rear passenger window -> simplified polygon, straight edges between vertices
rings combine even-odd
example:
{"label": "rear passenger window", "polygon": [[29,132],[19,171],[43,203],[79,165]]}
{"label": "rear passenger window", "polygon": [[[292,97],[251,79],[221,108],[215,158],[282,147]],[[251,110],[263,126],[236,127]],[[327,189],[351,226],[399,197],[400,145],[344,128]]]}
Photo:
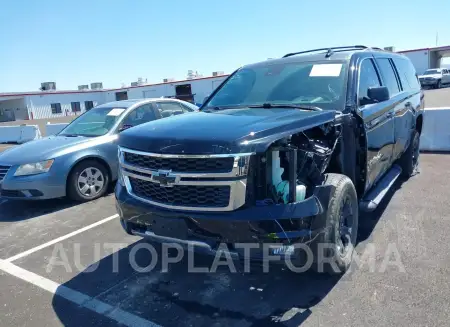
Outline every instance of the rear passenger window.
{"label": "rear passenger window", "polygon": [[391,97],[399,93],[399,88],[395,73],[389,59],[385,58],[386,59],[376,59],[378,65],[380,69],[384,84],[389,90],[390,95]]}
{"label": "rear passenger window", "polygon": [[364,59],[361,65],[359,80],[358,95],[359,103],[364,104],[366,99],[368,101],[368,92],[367,92],[370,87],[377,87],[381,86],[380,80],[376,70],[371,59]]}
{"label": "rear passenger window", "polygon": [[405,58],[405,59],[394,58],[393,60],[398,72],[402,86],[405,91],[420,91],[420,85],[417,79],[416,72],[415,68],[409,60]]}
{"label": "rear passenger window", "polygon": [[164,102],[159,102],[158,104],[158,108],[160,111],[161,115],[163,118],[188,112],[186,108],[179,104],[175,102],[166,101]]}

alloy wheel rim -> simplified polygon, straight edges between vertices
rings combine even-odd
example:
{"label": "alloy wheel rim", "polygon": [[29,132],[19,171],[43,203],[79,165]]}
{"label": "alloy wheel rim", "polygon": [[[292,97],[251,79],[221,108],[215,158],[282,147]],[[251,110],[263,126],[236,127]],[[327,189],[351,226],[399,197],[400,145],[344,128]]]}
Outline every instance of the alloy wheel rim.
{"label": "alloy wheel rim", "polygon": [[83,170],[80,174],[77,181],[77,185],[79,192],[83,195],[87,197],[92,197],[100,193],[105,183],[104,176],[102,172],[98,168],[90,167]]}
{"label": "alloy wheel rim", "polygon": [[338,232],[336,236],[337,240],[336,240],[338,254],[343,257],[347,255],[348,252],[352,245],[353,220],[353,215],[354,215],[352,206],[350,198],[346,197],[342,202],[339,218]]}

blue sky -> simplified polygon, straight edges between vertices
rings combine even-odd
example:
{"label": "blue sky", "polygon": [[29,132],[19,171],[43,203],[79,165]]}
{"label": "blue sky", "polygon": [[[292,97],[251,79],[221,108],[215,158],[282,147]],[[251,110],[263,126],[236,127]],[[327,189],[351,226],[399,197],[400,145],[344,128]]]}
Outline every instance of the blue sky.
{"label": "blue sky", "polygon": [[77,85],[100,81],[107,87],[120,87],[122,83],[128,84],[140,77],[148,78],[148,82],[159,82],[166,77],[185,79],[188,69],[196,70],[207,76],[218,70],[229,72],[243,64],[281,56],[288,52],[320,47],[356,44],[363,44],[382,47],[394,45],[399,50],[435,46],[437,31],[439,36],[439,45],[450,45],[450,0],[425,1],[393,0],[362,1],[354,0],[280,0],[276,1],[254,0],[227,0],[223,1],[205,0],[142,0],[138,1],[94,0],[49,0],[41,1],[3,0],[0,14],[0,92],[19,91],[36,91],[42,81],[56,81],[58,89],[75,89]]}

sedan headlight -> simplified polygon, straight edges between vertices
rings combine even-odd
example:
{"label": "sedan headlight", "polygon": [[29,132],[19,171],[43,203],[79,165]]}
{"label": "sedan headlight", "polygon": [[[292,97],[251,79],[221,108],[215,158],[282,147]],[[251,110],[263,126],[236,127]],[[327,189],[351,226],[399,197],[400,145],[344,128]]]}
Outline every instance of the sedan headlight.
{"label": "sedan headlight", "polygon": [[21,176],[39,174],[48,172],[52,165],[54,161],[53,159],[49,160],[34,163],[20,165],[13,176]]}

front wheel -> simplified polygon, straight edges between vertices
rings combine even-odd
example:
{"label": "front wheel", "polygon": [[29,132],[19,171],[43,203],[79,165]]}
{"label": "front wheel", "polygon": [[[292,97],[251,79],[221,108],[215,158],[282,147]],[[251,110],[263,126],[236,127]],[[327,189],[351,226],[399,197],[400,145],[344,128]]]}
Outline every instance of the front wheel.
{"label": "front wheel", "polygon": [[86,160],[76,165],[69,176],[67,188],[69,197],[76,201],[84,202],[96,199],[102,196],[106,193],[109,183],[109,175],[104,165],[97,161],[93,160]]}
{"label": "front wheel", "polygon": [[441,80],[438,80],[435,86],[436,89],[440,89],[441,87]]}
{"label": "front wheel", "polygon": [[324,272],[330,274],[339,274],[343,273],[350,267],[357,238],[358,226],[358,200],[356,191],[351,179],[344,175],[330,173],[325,176],[325,185],[332,186],[332,190],[327,207],[323,213],[325,225],[322,233],[315,247],[316,262],[314,266],[315,270],[321,273]]}

